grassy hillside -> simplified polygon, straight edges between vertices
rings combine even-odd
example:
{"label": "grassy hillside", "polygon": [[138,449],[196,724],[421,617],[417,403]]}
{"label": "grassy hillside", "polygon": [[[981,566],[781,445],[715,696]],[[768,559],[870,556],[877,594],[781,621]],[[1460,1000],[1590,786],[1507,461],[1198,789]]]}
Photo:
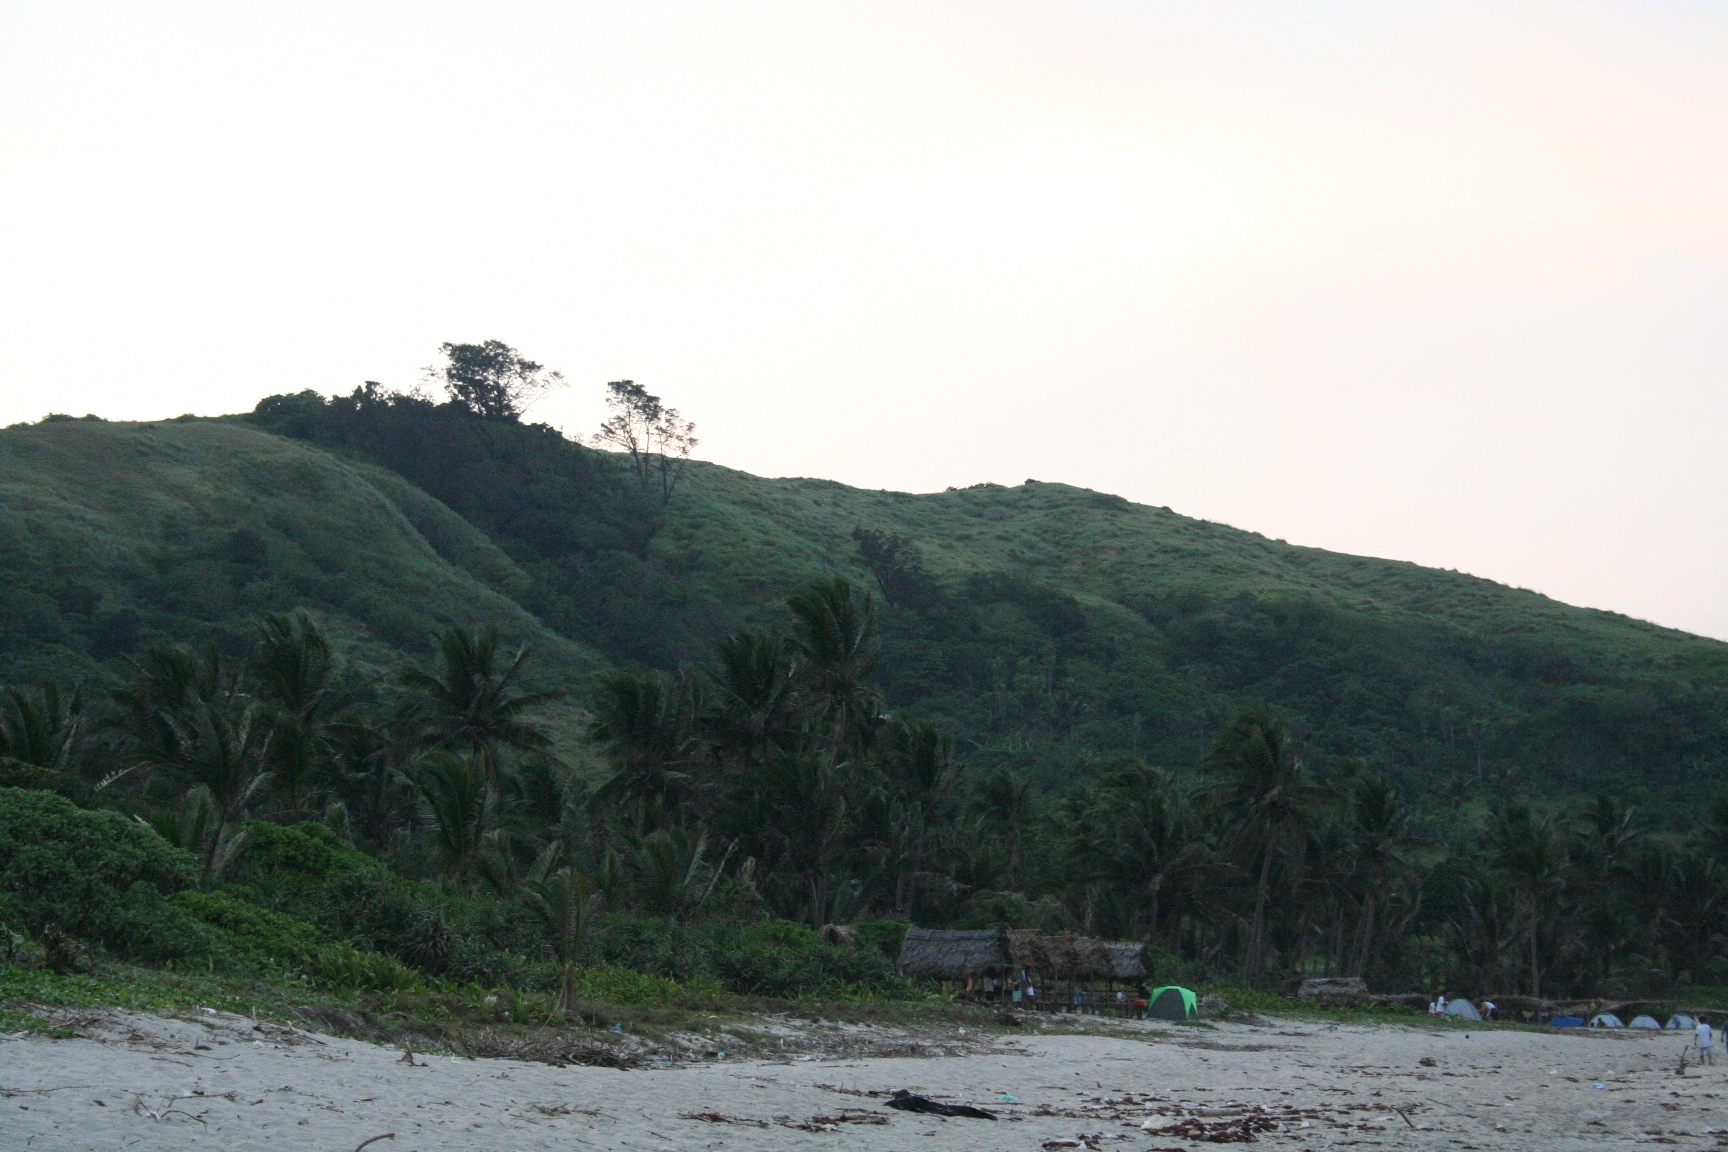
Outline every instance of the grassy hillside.
{"label": "grassy hillside", "polygon": [[[1303,548],[1063,484],[990,485],[926,495],[857,490],[825,480],[765,479],[697,462],[665,510],[621,495],[602,456],[564,443],[550,429],[472,427],[429,405],[355,401],[334,433],[318,399],[286,398],[291,440],[236,422],[115,423],[62,420],[0,431],[0,562],[10,591],[0,609],[0,677],[91,676],[155,637],[239,645],[259,612],[303,605],[322,612],[358,667],[377,668],[424,652],[427,633],[446,621],[488,622],[539,647],[541,678],[572,683],[603,663],[700,661],[714,639],[741,623],[774,624],[787,591],[834,569],[886,591],[882,683],[894,708],[938,720],[972,767],[1008,767],[1054,784],[1128,753],[1174,767],[1193,765],[1208,738],[1238,708],[1264,698],[1290,711],[1320,766],[1362,756],[1431,801],[1607,790],[1669,815],[1681,814],[1721,780],[1728,727],[1728,645],[1446,571]],[[854,535],[861,528],[896,541],[898,556],[868,564]]]}
{"label": "grassy hillside", "polygon": [[562,680],[580,676],[602,661],[590,648],[548,630],[514,600],[528,580],[480,531],[394,474],[236,424],[211,422],[117,423],[77,420],[11,427],[0,433],[0,575],[8,590],[0,605],[0,679],[17,680],[49,675],[99,679],[105,665],[153,640],[208,642],[233,650],[251,641],[254,619],[263,612],[308,606],[322,615],[361,674],[424,654],[433,629],[452,622],[493,622],[508,639],[532,641],[540,653],[542,674]]}
{"label": "grassy hillside", "polygon": [[1302,547],[1062,484],[989,485],[925,495],[859,490],[819,479],[770,480],[699,464],[655,548],[707,596],[747,619],[770,621],[778,596],[812,574],[835,568],[870,579],[852,534],[858,526],[899,534],[916,546],[936,590],[917,604],[890,607],[884,674],[893,701],[970,737],[970,758],[1061,778],[1127,749],[1172,766],[1193,763],[1207,738],[1236,707],[1269,698],[1298,716],[1316,759],[1365,756],[1431,797],[1605,789],[1674,812],[1722,778],[1728,645],[1458,573]]}

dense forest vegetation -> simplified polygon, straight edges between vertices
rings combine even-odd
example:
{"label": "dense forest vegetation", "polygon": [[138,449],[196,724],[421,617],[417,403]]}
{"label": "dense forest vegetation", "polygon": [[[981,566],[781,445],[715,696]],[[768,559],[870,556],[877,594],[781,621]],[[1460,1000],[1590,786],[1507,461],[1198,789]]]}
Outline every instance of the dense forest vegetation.
{"label": "dense forest vegetation", "polygon": [[[914,497],[811,481],[760,481],[687,460],[693,427],[633,382],[615,382],[604,452],[520,418],[542,370],[492,342],[446,347],[442,401],[367,385],[346,396],[271,396],[244,418],[132,426],[60,419],[3,433],[7,599],[0,617],[7,686],[0,714],[0,873],[6,922],[70,957],[89,945],[161,963],[236,953],[383,982],[446,978],[558,990],[565,1003],[600,969],[770,994],[841,988],[905,992],[888,959],[900,924],[1040,926],[1147,940],[1160,977],[1278,984],[1308,973],[1365,975],[1374,986],[1542,994],[1658,992],[1725,981],[1716,922],[1728,889],[1728,805],[1711,803],[1723,759],[1725,646],[1461,576],[1301,549],[1093,493],[1033,482]],[[862,944],[824,942],[815,928],[861,922]]]}
{"label": "dense forest vegetation", "polygon": [[[1728,804],[1694,840],[1648,833],[1625,806],[1605,796],[1547,813],[1513,802],[1447,843],[1427,838],[1394,787],[1359,763],[1320,777],[1309,770],[1283,717],[1261,708],[1236,717],[1193,771],[1165,771],[1129,757],[1051,797],[1010,771],[964,772],[936,727],[886,713],[876,676],[874,600],[835,576],[789,598],[790,633],[741,630],[676,675],[643,669],[607,673],[593,690],[591,734],[613,772],[595,788],[557,759],[535,713],[557,695],[520,687],[529,652],[500,649],[494,630],[452,628],[439,635],[433,662],[369,683],[355,682],[310,616],[268,616],[246,660],[180,647],[150,648],[132,659],[130,678],[99,708],[52,685],[7,689],[0,712],[0,870],[11,874],[8,917],[33,934],[61,932],[155,961],[194,958],[215,947],[197,928],[267,912],[426,975],[532,985],[598,962],[750,992],[786,993],[835,983],[898,988],[887,958],[899,923],[1032,926],[1148,940],[1160,977],[1279,983],[1312,972],[1365,975],[1377,985],[1557,995],[1655,993],[1724,979],[1719,916],[1728,893]],[[40,820],[44,792],[64,797],[57,821],[129,813],[190,863],[133,868],[125,884],[97,899],[77,862],[53,882],[24,884],[28,820]],[[810,928],[857,920],[868,926],[866,947],[823,945]],[[86,864],[114,852],[87,846]]]}

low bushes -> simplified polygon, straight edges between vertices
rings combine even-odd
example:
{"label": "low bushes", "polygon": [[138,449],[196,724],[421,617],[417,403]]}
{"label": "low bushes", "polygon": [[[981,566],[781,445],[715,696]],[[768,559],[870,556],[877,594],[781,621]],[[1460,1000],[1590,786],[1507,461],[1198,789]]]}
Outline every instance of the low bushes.
{"label": "low bushes", "polygon": [[192,885],[198,871],[194,856],[168,844],[156,832],[117,812],[84,810],[63,797],[44,791],[0,787],[0,892],[5,920],[36,935],[51,929],[100,945],[116,955],[156,962],[204,955],[220,947],[220,938],[163,897]]}
{"label": "low bushes", "polygon": [[182,891],[172,898],[175,905],[199,920],[221,931],[224,943],[235,956],[269,966],[290,969],[331,987],[380,991],[401,991],[423,987],[421,976],[392,957],[356,947],[344,941],[333,941],[317,927],[248,902],[231,892]]}
{"label": "low bushes", "polygon": [[828,944],[809,926],[787,921],[770,921],[756,924],[715,926],[708,935],[708,960],[714,974],[735,992],[764,996],[793,997],[815,993],[832,986],[898,987],[905,982],[876,948]]}
{"label": "low bushes", "polygon": [[[50,792],[0,788],[0,919],[47,941],[73,937],[117,956],[156,963],[196,959],[297,976],[331,987],[378,991],[420,990],[444,980],[492,987],[553,988],[558,978],[538,930],[515,901],[406,880],[321,825],[249,824],[247,845],[231,867],[232,885],[214,892],[196,889],[197,861],[140,823],[115,812],[85,810]],[[583,999],[641,1005],[714,998],[725,993],[791,998],[825,994],[894,996],[909,990],[892,963],[904,925],[864,924],[855,943],[829,943],[807,926],[784,921],[691,923],[613,914],[601,917],[589,939],[577,991]]]}
{"label": "low bushes", "polygon": [[253,820],[246,825],[247,842],[226,873],[232,882],[252,885],[277,900],[308,896],[318,892],[334,879],[376,868],[378,862],[322,824],[307,822],[289,826]]}
{"label": "low bushes", "polygon": [[808,926],[783,920],[738,924],[722,922],[675,923],[652,918],[613,916],[604,919],[591,942],[590,956],[604,963],[684,981],[707,978],[738,994],[778,997],[810,996],[830,989],[867,987],[894,993],[909,987],[872,937],[855,945],[829,944]]}
{"label": "low bushes", "polygon": [[629,1006],[664,1006],[692,1000],[713,1000],[723,996],[727,990],[716,981],[698,975],[679,981],[618,967],[578,968],[575,980],[575,990],[577,998]]}

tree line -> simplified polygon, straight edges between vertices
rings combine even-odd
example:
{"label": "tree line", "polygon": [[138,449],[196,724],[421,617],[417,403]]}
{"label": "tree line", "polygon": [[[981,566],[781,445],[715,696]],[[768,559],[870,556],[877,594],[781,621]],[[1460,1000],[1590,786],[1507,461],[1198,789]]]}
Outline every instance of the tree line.
{"label": "tree line", "polygon": [[[961,771],[948,735],[887,709],[877,683],[877,602],[842,578],[831,576],[787,597],[785,631],[741,629],[674,673],[636,667],[607,673],[580,695],[524,687],[533,655],[487,629],[446,628],[425,662],[368,682],[354,679],[317,621],[304,613],[266,616],[243,659],[178,645],[152,645],[128,659],[124,681],[100,700],[61,685],[7,686],[0,695],[0,784],[56,790],[84,805],[126,811],[197,857],[208,883],[218,884],[259,823],[321,822],[400,873],[526,917],[568,975],[597,916],[619,912],[680,922],[909,920],[927,926],[1027,926],[1145,940],[1161,977],[1277,986],[1310,974],[1365,976],[1377,988],[1530,995],[1628,995],[1723,982],[1719,917],[1727,892],[1728,804],[1717,803],[1708,830],[1688,839],[1643,829],[1632,810],[1608,797],[1550,810],[1508,802],[1468,831],[1439,840],[1383,777],[1359,762],[1316,775],[1285,719],[1267,706],[1245,710],[1216,735],[1201,763],[1168,769],[1125,758],[1064,789],[1043,792],[1010,770]],[[548,718],[581,707],[586,741],[561,757]]]}

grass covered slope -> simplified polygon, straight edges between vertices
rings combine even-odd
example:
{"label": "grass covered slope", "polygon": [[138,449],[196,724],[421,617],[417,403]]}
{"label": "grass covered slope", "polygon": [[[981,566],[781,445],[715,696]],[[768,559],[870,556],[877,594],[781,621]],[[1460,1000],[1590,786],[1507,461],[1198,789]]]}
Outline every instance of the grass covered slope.
{"label": "grass covered slope", "polygon": [[[701,591],[746,618],[772,619],[775,599],[813,574],[836,568],[871,579],[852,534],[859,526],[904,536],[921,556],[926,590],[889,608],[884,673],[892,700],[971,738],[970,760],[1037,770],[1052,780],[1126,750],[1172,765],[1194,763],[1208,735],[1242,704],[1266,698],[1295,713],[1317,759],[1366,756],[1432,797],[1530,790],[1547,796],[1601,788],[1673,812],[1716,790],[1728,737],[1728,645],[1608,612],[1584,609],[1465,574],[1290,545],[1251,533],[1062,484],[989,485],[925,495],[859,490],[822,480],[759,478],[717,467],[693,465],[676,515],[655,544]],[[902,572],[900,583],[916,591],[921,574]]]}
{"label": "grass covered slope", "polygon": [[[1455,572],[1292,545],[1249,532],[1069,485],[1033,482],[1011,488],[989,484],[928,495],[858,489],[822,479],[769,479],[701,463],[691,465],[685,534],[690,544],[722,562],[745,561],[720,579],[736,599],[747,598],[764,568],[781,568],[788,578],[838,565],[866,575],[850,533],[858,525],[887,527],[913,538],[938,576],[1015,568],[1101,601],[1118,601],[1137,594],[1274,595],[1318,597],[1333,606],[1397,622],[1439,622],[1503,634],[1564,638],[1594,655],[1636,665],[1693,663],[1716,670],[1728,668],[1728,645],[1609,612],[1573,607],[1536,593]],[[718,541],[741,534],[743,541],[714,548]]]}
{"label": "grass covered slope", "polygon": [[[302,606],[318,611],[360,672],[419,657],[437,625],[489,623],[536,646],[535,680],[571,686],[605,663],[705,661],[714,641],[739,623],[782,624],[782,598],[808,580],[837,570],[889,595],[883,619],[882,685],[896,710],[939,721],[965,764],[1062,783],[1128,753],[1175,768],[1194,765],[1211,735],[1241,707],[1265,699],[1291,712],[1318,765],[1361,756],[1428,801],[1608,791],[1670,817],[1714,793],[1728,760],[1728,645],[1455,573],[1301,547],[1063,484],[988,485],[923,495],[854,489],[828,480],[763,478],[695,462],[668,507],[634,493],[615,463],[539,427],[487,424],[420,401],[350,401],[348,415],[314,396],[273,426],[296,440],[236,420],[129,424],[64,419],[0,430],[0,680],[99,677],[102,668],[154,638],[244,646],[258,614]],[[868,562],[853,534],[860,528],[899,539],[899,556]]]}
{"label": "grass covered slope", "polygon": [[451,623],[494,623],[508,640],[533,642],[543,674],[572,679],[601,662],[591,649],[549,631],[510,597],[527,581],[484,534],[398,477],[372,465],[348,463],[302,444],[235,424],[203,421],[148,423],[60,420],[0,430],[0,576],[8,590],[0,605],[0,679],[13,681],[45,675],[97,678],[100,665],[155,639],[235,645],[251,637],[257,615],[302,606],[320,611],[361,671],[423,654],[433,629]]}

